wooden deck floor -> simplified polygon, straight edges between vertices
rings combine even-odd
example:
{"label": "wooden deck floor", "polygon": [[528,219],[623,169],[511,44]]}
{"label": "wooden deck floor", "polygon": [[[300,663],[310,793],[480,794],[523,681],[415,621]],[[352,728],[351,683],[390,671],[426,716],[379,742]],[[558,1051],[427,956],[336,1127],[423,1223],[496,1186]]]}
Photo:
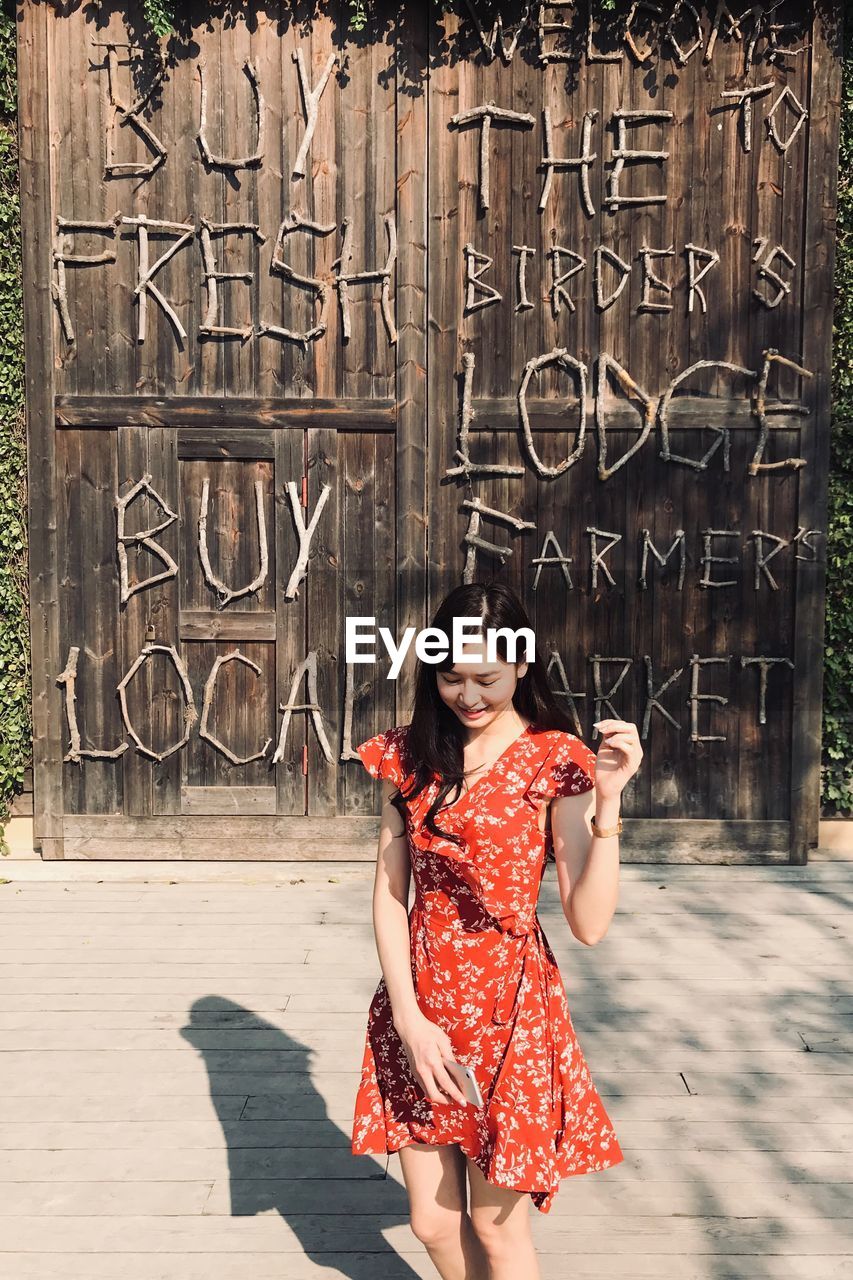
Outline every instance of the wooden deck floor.
{"label": "wooden deck floor", "polygon": [[[437,1275],[410,1229],[398,1158],[353,1157],[348,1147],[368,1002],[380,975],[370,921],[371,864],[277,864],[228,882],[205,882],[205,865],[194,865],[195,880],[168,883],[168,865],[108,867],[97,884],[97,865],[69,863],[39,880],[0,864],[0,991],[0,1277],[4,1280],[408,1280]],[[612,1170],[564,1181],[549,1216],[531,1212],[544,1280],[836,1280],[853,1275],[853,863],[799,868],[623,866],[620,909],[604,942],[589,950],[572,939],[558,910],[552,867],[540,900],[540,918],[559,960],[576,1031],[625,1153],[625,1162]]]}

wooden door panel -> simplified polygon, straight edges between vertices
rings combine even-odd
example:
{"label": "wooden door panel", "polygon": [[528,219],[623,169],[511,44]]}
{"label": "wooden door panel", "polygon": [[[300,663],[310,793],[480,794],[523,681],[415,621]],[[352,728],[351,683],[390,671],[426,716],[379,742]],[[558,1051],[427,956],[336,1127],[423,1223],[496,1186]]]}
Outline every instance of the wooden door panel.
{"label": "wooden door panel", "polygon": [[[108,134],[121,162],[144,162],[152,147],[115,120],[151,79],[153,57],[124,49],[142,22],[141,6],[111,12],[94,31],[85,7],[20,6],[21,146],[29,432],[35,823],[45,856],[204,856],[215,817],[218,856],[322,856],[372,835],[379,792],[355,758],[354,745],[409,714],[412,663],[394,683],[387,662],[346,666],[345,618],[372,616],[398,639],[461,580],[502,578],[526,599],[552,684],[593,746],[592,720],[611,711],[644,726],[645,765],[623,796],[634,855],[758,860],[803,859],[816,836],[822,651],[829,418],[829,327],[840,63],[833,13],[821,11],[786,57],[775,46],[788,27],[712,39],[715,6],[696,6],[703,46],[684,60],[655,7],[616,6],[613,38],[583,31],[585,6],[532,6],[519,38],[459,16],[381,5],[367,35],[349,38],[345,0],[302,21],[252,5],[232,23],[209,22],[209,5],[183,6],[189,29],[143,115],[165,152],[148,176],[104,172]],[[115,503],[145,477],[178,517],[154,537],[177,571],[122,600]],[[185,729],[182,679],[165,655],[175,646],[199,714],[213,661],[239,649],[262,673],[234,660],[222,666],[209,725],[240,758],[272,738],[266,758],[236,765],[192,727],[188,746],[155,760]],[[199,554],[198,522],[203,479],[210,479],[208,576],[239,587],[259,570],[255,480],[262,484],[269,573],[259,589],[220,608]],[[143,496],[126,511],[128,584],[162,569],[163,560],[132,537],[160,520],[156,503]],[[201,60],[207,72],[205,135],[212,152],[239,162],[258,142],[253,74],[264,97],[264,157],[252,166],[212,164],[201,145]],[[300,75],[322,89],[309,146]],[[158,645],[127,687],[130,734],[115,690],[150,644]],[[299,536],[330,486],[302,575]],[[190,231],[146,287],[143,276],[184,227]],[[733,86],[756,82],[751,122]],[[75,704],[69,711],[70,649],[79,645]],[[316,663],[316,681],[293,684],[306,659]],[[684,555],[659,562],[683,530]],[[802,21],[801,8],[786,2],[779,20]],[[115,759],[84,754],[128,742]],[[759,5],[740,21],[767,23]],[[498,107],[484,140],[483,112]]]}

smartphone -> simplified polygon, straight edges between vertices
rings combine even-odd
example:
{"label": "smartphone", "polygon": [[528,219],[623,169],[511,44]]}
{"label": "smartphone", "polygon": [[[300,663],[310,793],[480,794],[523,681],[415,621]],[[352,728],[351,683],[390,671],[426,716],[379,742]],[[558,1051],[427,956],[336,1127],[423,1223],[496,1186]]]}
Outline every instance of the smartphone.
{"label": "smartphone", "polygon": [[472,1069],[465,1065],[449,1059],[444,1059],[444,1064],[469,1103],[478,1107],[484,1106],[484,1100]]}

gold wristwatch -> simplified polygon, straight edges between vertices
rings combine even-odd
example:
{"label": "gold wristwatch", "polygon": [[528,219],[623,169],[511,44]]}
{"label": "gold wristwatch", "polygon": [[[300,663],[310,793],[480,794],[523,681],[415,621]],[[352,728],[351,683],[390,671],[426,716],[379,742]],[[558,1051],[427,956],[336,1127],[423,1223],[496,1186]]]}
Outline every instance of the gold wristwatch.
{"label": "gold wristwatch", "polygon": [[596,823],[594,817],[591,820],[592,833],[595,837],[602,838],[620,834],[623,829],[622,819],[620,815],[615,826],[607,828],[600,828]]}

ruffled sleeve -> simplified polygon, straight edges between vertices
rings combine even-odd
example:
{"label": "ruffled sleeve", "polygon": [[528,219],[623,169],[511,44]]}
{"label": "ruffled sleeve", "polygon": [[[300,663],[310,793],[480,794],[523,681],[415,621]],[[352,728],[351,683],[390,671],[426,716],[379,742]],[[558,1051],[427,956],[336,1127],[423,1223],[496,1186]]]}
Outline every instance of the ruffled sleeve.
{"label": "ruffled sleeve", "polygon": [[404,745],[407,726],[397,726],[389,730],[381,732],[358,746],[356,749],[365,767],[374,779],[388,779],[398,786],[402,785],[406,775],[406,767],[404,755]]}
{"label": "ruffled sleeve", "polygon": [[581,794],[594,788],[596,755],[578,736],[561,731],[527,790],[527,795],[537,799],[549,799],[561,796]]}

